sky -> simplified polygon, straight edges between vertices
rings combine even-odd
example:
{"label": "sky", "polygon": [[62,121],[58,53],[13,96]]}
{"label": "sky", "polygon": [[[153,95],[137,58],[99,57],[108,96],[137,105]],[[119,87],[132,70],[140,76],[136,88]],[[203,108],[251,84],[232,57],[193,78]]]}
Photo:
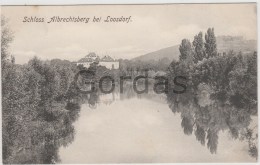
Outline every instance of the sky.
{"label": "sky", "polygon": [[[76,61],[85,56],[90,52],[96,52],[99,56],[107,55],[119,59],[119,58],[130,59],[144,54],[175,45],[180,44],[181,40],[186,38],[192,41],[194,36],[201,31],[205,33],[209,27],[214,27],[216,36],[225,35],[242,36],[246,39],[257,39],[257,22],[256,5],[253,3],[249,4],[183,4],[161,5],[107,5],[63,6],[1,6],[1,14],[5,16],[9,20],[8,24],[14,35],[14,39],[10,46],[10,53],[15,56],[16,63],[22,64],[28,62],[33,56],[37,56],[43,60],[56,58]],[[91,18],[89,23],[62,22],[58,23],[46,23],[54,16],[65,18],[70,16]],[[131,16],[131,20],[129,23],[121,22],[103,22],[109,16],[114,18],[127,17]],[[44,18],[44,22],[23,22],[24,17],[32,17]],[[100,22],[92,22],[93,16],[102,18]]]}

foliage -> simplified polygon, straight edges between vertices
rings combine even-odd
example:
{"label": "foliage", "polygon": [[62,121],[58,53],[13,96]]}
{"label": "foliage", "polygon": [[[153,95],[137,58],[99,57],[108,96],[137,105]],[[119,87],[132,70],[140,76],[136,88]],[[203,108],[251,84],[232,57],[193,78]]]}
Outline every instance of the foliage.
{"label": "foliage", "polygon": [[27,64],[21,65],[16,64],[8,51],[9,44],[12,39],[5,21],[2,21],[2,47],[1,51],[2,57],[2,115],[3,159],[3,163],[9,164],[32,163],[38,164],[49,163],[47,164],[59,162],[58,151],[59,146],[65,146],[72,142],[74,135],[74,128],[72,124],[78,116],[80,101],[73,101],[77,95],[73,94],[72,85],[74,80],[74,76],[78,70],[75,65],[67,61],[58,60],[42,61],[36,57],[30,60]]}
{"label": "foliage", "polygon": [[231,135],[233,139],[247,139],[249,146],[248,154],[253,157],[257,157],[257,136],[253,137],[249,136],[244,130],[250,130],[251,115],[257,115],[257,53],[246,55],[241,53],[235,54],[232,50],[220,56],[217,52],[216,40],[213,28],[209,28],[205,36],[205,43],[201,32],[195,36],[192,44],[186,39],[182,40],[180,47],[180,52],[179,61],[172,61],[168,68],[167,75],[170,80],[176,76],[183,76],[187,77],[187,89],[185,93],[181,94],[176,94],[171,91],[177,87],[170,81],[169,93],[167,93],[167,99],[169,106],[174,113],[181,113],[182,120],[181,125],[185,134],[190,135],[194,132],[197,140],[204,146],[206,142],[211,153],[217,153],[218,137],[219,130],[227,130]]}
{"label": "foliage", "polygon": [[192,57],[193,57],[192,50],[192,46],[189,40],[187,39],[183,39],[179,48],[180,53],[179,60],[182,61],[187,60]]}
{"label": "foliage", "polygon": [[199,32],[199,34],[195,36],[194,37],[194,41],[192,43],[195,49],[194,58],[194,63],[197,63],[198,61],[202,61],[204,57],[205,59],[206,57],[206,55],[204,47],[203,35],[202,32]]}
{"label": "foliage", "polygon": [[209,28],[207,31],[206,35],[205,33],[205,51],[207,55],[207,58],[213,57],[217,56],[217,49],[216,38],[214,32],[214,28]]}

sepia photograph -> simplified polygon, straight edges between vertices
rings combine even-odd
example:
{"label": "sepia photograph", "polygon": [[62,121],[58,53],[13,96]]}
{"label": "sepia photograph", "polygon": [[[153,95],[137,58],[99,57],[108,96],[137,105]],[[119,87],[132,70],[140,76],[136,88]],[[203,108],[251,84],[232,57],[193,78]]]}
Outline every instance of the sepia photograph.
{"label": "sepia photograph", "polygon": [[169,3],[165,4],[131,4],[39,5],[1,6],[1,80],[2,164],[73,164],[162,163],[258,163],[258,143],[257,52],[257,3],[212,3],[188,4]]}

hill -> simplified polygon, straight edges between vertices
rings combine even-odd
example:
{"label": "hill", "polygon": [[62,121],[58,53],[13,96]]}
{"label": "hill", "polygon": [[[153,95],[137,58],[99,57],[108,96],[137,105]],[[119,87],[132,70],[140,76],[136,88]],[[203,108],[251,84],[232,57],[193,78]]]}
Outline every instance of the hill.
{"label": "hill", "polygon": [[[217,39],[217,44],[218,52],[220,53],[227,52],[230,50],[237,52],[241,51],[243,53],[250,53],[256,51],[257,51],[257,44],[256,40],[245,40],[243,37],[239,36],[219,36],[215,39]],[[154,60],[158,61],[159,60],[164,58],[168,58],[171,62],[173,59],[178,60],[179,54],[179,45],[174,45],[176,46],[173,46],[165,48],[152,52],[137,57],[132,59],[133,60],[147,61]]]}
{"label": "hill", "polygon": [[165,48],[149,53],[148,53],[144,55],[142,55],[132,59],[133,60],[147,61],[154,60],[158,61],[158,60],[163,58],[167,58],[171,60],[175,59],[177,60],[179,56],[179,45],[174,45],[176,46],[173,46]]}

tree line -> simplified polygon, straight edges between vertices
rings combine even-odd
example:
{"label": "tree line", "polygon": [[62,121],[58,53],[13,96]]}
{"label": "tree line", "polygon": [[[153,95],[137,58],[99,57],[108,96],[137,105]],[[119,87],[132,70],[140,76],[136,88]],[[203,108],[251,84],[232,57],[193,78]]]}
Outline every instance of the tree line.
{"label": "tree line", "polygon": [[68,61],[56,59],[48,61],[43,61],[35,57],[27,63],[22,65],[16,64],[14,58],[8,50],[9,45],[12,40],[12,34],[7,25],[6,19],[2,17],[1,28],[1,39],[2,45],[1,49],[2,89],[2,131],[3,163],[11,164],[29,163],[27,164],[35,163],[40,164],[47,163],[47,164],[59,162],[58,150],[60,146],[65,146],[72,142],[74,138],[74,128],[72,124],[79,116],[80,104],[87,100],[86,96],[82,96],[75,88],[74,76],[79,70],[76,65]]}
{"label": "tree line", "polygon": [[[178,61],[173,61],[168,68],[167,75],[169,79],[175,76],[185,76],[187,79],[187,91],[183,94],[177,95],[172,92],[166,93],[169,106],[174,113],[181,113],[183,130],[185,134],[190,135],[194,132],[198,141],[204,146],[207,141],[207,146],[212,154],[217,152],[218,136],[219,130],[227,130],[234,139],[243,139],[248,141],[249,147],[248,152],[253,157],[257,157],[257,130],[249,127],[252,118],[250,117],[257,115],[257,52],[249,54],[237,53],[231,50],[222,54],[218,53],[214,28],[209,28],[206,33],[203,40],[203,33],[201,32],[194,36],[193,43],[187,39],[183,39],[179,47],[180,55]],[[173,84],[169,87],[173,89],[176,88]]]}

